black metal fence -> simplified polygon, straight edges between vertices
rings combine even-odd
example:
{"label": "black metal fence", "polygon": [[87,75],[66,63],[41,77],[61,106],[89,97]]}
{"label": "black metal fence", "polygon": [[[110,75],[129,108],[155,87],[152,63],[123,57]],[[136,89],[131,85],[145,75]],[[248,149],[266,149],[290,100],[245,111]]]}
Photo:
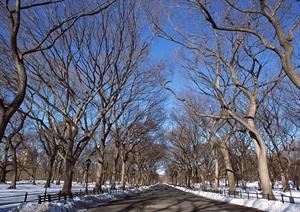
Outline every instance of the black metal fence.
{"label": "black metal fence", "polygon": [[[32,193],[26,192],[24,194],[20,194],[5,196],[0,197],[0,211],[5,208],[15,207],[16,206],[21,203],[28,202],[33,202],[37,203],[48,202],[59,201],[73,199],[73,197],[75,197],[87,195],[94,195],[104,193],[119,193],[123,192],[123,190],[119,188],[113,189],[108,188],[104,188],[103,187],[102,192],[97,192],[93,190],[88,191],[82,190],[84,191],[80,190],[74,191],[69,194],[63,194],[61,191],[57,192],[56,191],[39,193],[35,192]],[[129,187],[126,189],[131,189],[136,187]]]}
{"label": "black metal fence", "polygon": [[283,203],[289,203],[300,204],[300,197],[295,197],[287,195],[281,194],[274,194],[273,197],[271,195],[260,192],[241,191],[229,192],[229,190],[222,189],[218,190],[209,189],[193,188],[192,189],[192,190],[197,191],[201,191],[208,192],[217,193],[223,196],[235,198],[246,199],[266,199],[270,201],[272,200],[275,201],[280,201]]}
{"label": "black metal fence", "polygon": [[93,190],[88,191],[84,190],[84,191],[81,190],[77,192],[72,192],[69,194],[62,193],[60,190],[59,192],[54,194],[50,194],[38,195],[38,203],[40,204],[43,202],[48,202],[59,201],[59,202],[63,200],[73,199],[75,197],[81,197],[87,195],[99,195],[103,193],[121,193],[125,191],[123,190],[118,188],[112,189],[110,189],[106,188],[108,189],[103,189],[102,192],[97,191]]}

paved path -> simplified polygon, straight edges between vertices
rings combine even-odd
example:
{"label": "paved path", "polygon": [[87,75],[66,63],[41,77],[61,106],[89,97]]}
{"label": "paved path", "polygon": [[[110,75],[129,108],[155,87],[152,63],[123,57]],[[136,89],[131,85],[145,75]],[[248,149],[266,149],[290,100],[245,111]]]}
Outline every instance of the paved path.
{"label": "paved path", "polygon": [[94,212],[98,211],[101,212],[139,212],[143,211],[148,212],[158,212],[162,211],[167,212],[167,211],[174,212],[182,212],[209,211],[224,211],[243,212],[258,211],[260,210],[245,207],[212,200],[205,198],[189,193],[184,192],[173,188],[166,185],[157,185],[143,192],[133,196],[128,196],[122,199],[117,200],[106,203],[106,204],[96,208],[90,209],[87,211]]}

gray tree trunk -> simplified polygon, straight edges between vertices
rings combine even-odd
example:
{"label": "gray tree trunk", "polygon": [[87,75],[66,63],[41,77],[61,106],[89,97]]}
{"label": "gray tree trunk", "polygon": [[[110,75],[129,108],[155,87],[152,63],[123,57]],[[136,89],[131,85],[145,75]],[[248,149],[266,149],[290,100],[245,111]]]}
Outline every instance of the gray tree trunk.
{"label": "gray tree trunk", "polygon": [[6,181],[6,176],[8,172],[7,170],[8,162],[8,156],[9,148],[8,141],[7,141],[4,148],[4,157],[3,162],[1,167],[0,178],[0,183],[5,183]]}
{"label": "gray tree trunk", "polygon": [[233,195],[236,189],[235,182],[235,177],[233,167],[230,158],[229,152],[225,143],[224,144],[222,140],[220,143],[220,150],[222,154],[224,161],[225,165],[226,173],[228,180],[229,188],[229,192]]}
{"label": "gray tree trunk", "polygon": [[126,161],[122,159],[121,170],[121,184],[123,192],[125,189],[126,184],[125,177],[125,171]]}
{"label": "gray tree trunk", "polygon": [[46,188],[50,188],[51,184],[51,180],[53,176],[53,172],[55,157],[51,157],[49,161],[49,162],[47,170],[47,179],[44,187]]}
{"label": "gray tree trunk", "polygon": [[218,158],[215,158],[215,177],[214,190],[217,190],[219,187],[219,162]]}
{"label": "gray tree trunk", "polygon": [[66,156],[65,161],[64,172],[63,176],[64,184],[63,183],[62,193],[69,194],[71,194],[72,185],[73,173],[74,165],[75,165],[72,158],[68,156]]}
{"label": "gray tree trunk", "polygon": [[12,189],[16,189],[16,185],[18,177],[18,171],[17,162],[17,158],[16,149],[12,147],[11,149],[12,153],[12,157],[13,171],[13,176],[11,184],[12,185],[8,188]]}
{"label": "gray tree trunk", "polygon": [[119,148],[117,145],[114,152],[114,160],[112,170],[111,186],[111,189],[115,189],[116,187],[116,181],[117,171],[117,167],[119,156]]}

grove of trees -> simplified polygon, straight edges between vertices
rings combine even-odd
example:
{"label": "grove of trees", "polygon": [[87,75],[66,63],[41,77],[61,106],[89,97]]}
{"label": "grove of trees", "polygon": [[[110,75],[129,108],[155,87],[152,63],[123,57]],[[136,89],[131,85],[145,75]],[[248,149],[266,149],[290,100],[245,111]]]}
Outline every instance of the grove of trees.
{"label": "grove of trees", "polygon": [[[234,193],[237,186],[246,187],[249,181],[258,181],[263,193],[274,199],[272,188],[275,182],[281,181],[283,191],[289,191],[291,182],[295,188],[300,189],[300,139],[299,135],[300,93],[300,2],[291,0],[249,0],[245,1],[231,0],[210,1],[194,0],[147,1],[119,0],[8,0],[0,2],[0,183],[11,181],[9,188],[16,189],[18,180],[46,180],[45,187],[50,187],[53,182],[57,184],[63,183],[62,192],[71,193],[73,181],[84,183],[95,182],[95,190],[100,193],[108,180],[112,189],[119,185],[125,190],[126,184],[139,185],[155,183],[161,179],[157,170],[164,170],[170,183],[181,184],[191,187],[196,184],[218,190],[221,182],[225,180],[230,192]],[[174,54],[164,55],[157,59],[155,51],[168,45],[174,48]]]}

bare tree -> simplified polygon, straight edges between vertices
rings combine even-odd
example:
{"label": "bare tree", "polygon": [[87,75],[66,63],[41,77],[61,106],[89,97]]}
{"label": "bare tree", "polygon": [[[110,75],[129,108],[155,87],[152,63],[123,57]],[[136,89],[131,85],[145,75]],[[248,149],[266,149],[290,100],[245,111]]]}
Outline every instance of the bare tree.
{"label": "bare tree", "polygon": [[[195,83],[196,88],[198,88],[201,94],[217,99],[220,105],[220,111],[218,115],[214,114],[196,114],[200,117],[205,117],[221,119],[233,119],[247,129],[255,147],[258,160],[258,167],[260,180],[262,185],[264,194],[272,196],[274,198],[271,187],[267,161],[267,146],[255,123],[258,106],[264,97],[259,98],[262,86],[268,88],[264,91],[262,96],[266,95],[274,87],[270,86],[265,86],[270,84],[275,85],[276,80],[280,79],[280,76],[269,83],[263,83],[259,81],[260,74],[263,69],[263,63],[257,58],[265,51],[260,49],[255,52],[248,43],[251,42],[247,36],[238,34],[227,37],[223,37],[214,31],[215,38],[214,42],[215,48],[207,45],[209,42],[205,41],[205,38],[197,37],[196,39],[202,41],[201,45],[195,46],[195,42],[186,39],[186,44],[169,35],[158,26],[156,25],[158,32],[165,38],[178,43],[192,50],[194,55],[198,60],[192,58],[184,57],[185,61],[184,68],[189,71],[191,80]],[[191,106],[191,102],[187,101],[178,95],[169,87],[165,84],[166,89],[175,95],[178,100],[185,101],[187,106]],[[233,48],[226,49],[221,46],[231,45]],[[243,110],[242,105],[245,104],[246,110]],[[204,69],[200,67],[204,65]]]}
{"label": "bare tree", "polygon": [[[300,89],[300,77],[297,71],[300,65],[293,61],[295,61],[296,56],[294,50],[298,43],[294,41],[294,33],[299,26],[300,22],[300,18],[293,11],[297,6],[291,4],[300,4],[296,2],[292,3],[284,0],[280,0],[270,3],[265,0],[261,0],[255,3],[248,2],[245,6],[241,2],[237,4],[237,1],[229,0],[224,1],[224,8],[225,13],[223,23],[219,24],[215,19],[209,10],[207,5],[202,1],[198,1],[190,0],[191,3],[202,12],[206,19],[214,29],[222,31],[233,32],[239,32],[246,33],[253,36],[261,42],[264,47],[279,56],[283,69],[291,81]],[[246,17],[246,20],[241,20],[241,16]],[[269,33],[264,30],[269,30],[273,33]],[[285,18],[282,18],[282,14],[285,14]]]}
{"label": "bare tree", "polygon": [[[50,136],[54,136],[62,144],[63,149],[57,153],[64,161],[64,181],[63,192],[70,193],[72,184],[73,171],[75,164],[81,153],[96,131],[102,119],[112,105],[111,103],[105,109],[97,100],[99,93],[107,87],[103,87],[107,81],[101,74],[105,73],[105,69],[100,72],[94,71],[99,68],[98,63],[90,56],[88,51],[89,43],[89,36],[94,27],[88,28],[86,24],[82,26],[78,24],[62,35],[60,40],[50,49],[34,56],[30,58],[30,77],[31,83],[27,84],[34,98],[27,99],[34,105],[34,111],[40,111],[40,115],[32,118],[35,118],[48,132],[52,132]],[[47,120],[47,126],[42,119],[44,116]],[[95,20],[91,20],[91,25],[96,24]],[[89,21],[85,18],[84,21]]]}
{"label": "bare tree", "polygon": [[[235,175],[231,161],[230,155],[227,144],[233,133],[233,129],[229,127],[224,127],[225,123],[223,122],[222,124],[222,122],[218,124],[218,120],[216,118],[212,123],[210,135],[214,145],[216,145],[216,147],[221,153],[222,154],[225,165],[226,174],[228,179],[229,191],[230,193],[234,194],[235,190],[236,190],[235,185]],[[218,131],[223,128],[224,132],[218,132]]]}
{"label": "bare tree", "polygon": [[[8,0],[1,4],[1,13],[6,12],[7,16],[5,19],[7,27],[5,27],[5,31],[1,34],[1,41],[2,48],[6,48],[12,54],[11,59],[17,72],[17,85],[14,91],[14,97],[10,102],[2,96],[0,99],[0,141],[2,140],[5,130],[10,119],[20,106],[25,98],[27,85],[27,73],[24,58],[28,55],[50,49],[61,36],[65,33],[81,18],[95,15],[106,9],[116,1],[114,0],[105,2],[96,7],[88,11],[82,10],[84,11],[66,11],[66,14],[71,14],[62,20],[59,19],[53,22],[50,15],[53,10],[58,14],[57,6],[64,7],[63,0],[49,0],[38,2],[32,2],[24,4],[19,0],[12,1]],[[39,13],[38,11],[44,9],[47,14],[48,11],[49,24],[44,31],[40,27],[43,21],[44,13]],[[37,25],[32,20],[32,11],[37,11],[36,16],[35,20],[42,21]],[[24,35],[30,35],[31,40],[23,40],[22,45],[20,42]],[[8,39],[5,32],[7,30],[9,33]],[[59,18],[59,15],[54,16]]]}
{"label": "bare tree", "polygon": [[12,158],[13,178],[11,185],[9,188],[14,189],[16,189],[16,185],[18,178],[18,167],[17,150],[24,141],[25,140],[24,135],[22,132],[25,121],[27,114],[25,114],[19,111],[18,116],[19,114],[19,121],[15,121],[14,123],[10,122],[10,130],[7,136],[4,137],[7,143],[8,143]]}

